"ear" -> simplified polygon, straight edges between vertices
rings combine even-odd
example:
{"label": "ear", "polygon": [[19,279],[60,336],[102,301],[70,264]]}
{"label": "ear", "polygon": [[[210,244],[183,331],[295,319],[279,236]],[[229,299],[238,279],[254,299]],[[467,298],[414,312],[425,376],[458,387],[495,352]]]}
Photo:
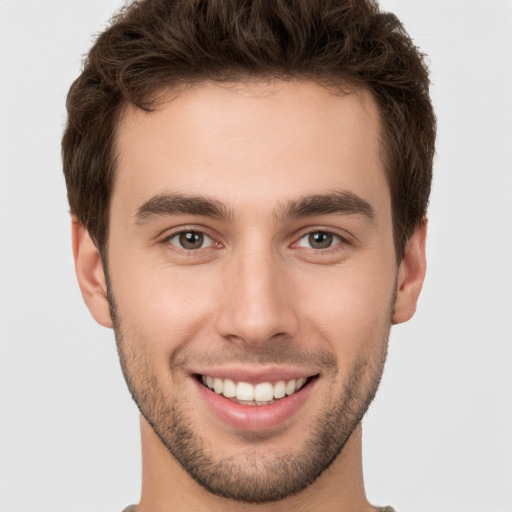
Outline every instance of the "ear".
{"label": "ear", "polygon": [[399,266],[397,282],[397,293],[392,321],[395,324],[406,322],[414,315],[418,298],[421,291],[426,271],[426,257],[425,250],[427,226],[427,221],[425,218],[407,242],[403,259]]}
{"label": "ear", "polygon": [[103,268],[99,252],[85,227],[74,218],[72,221],[72,242],[75,268],[82,296],[88,308],[92,315],[98,323],[106,327],[112,328],[113,327],[109,306],[107,299],[107,290]]}

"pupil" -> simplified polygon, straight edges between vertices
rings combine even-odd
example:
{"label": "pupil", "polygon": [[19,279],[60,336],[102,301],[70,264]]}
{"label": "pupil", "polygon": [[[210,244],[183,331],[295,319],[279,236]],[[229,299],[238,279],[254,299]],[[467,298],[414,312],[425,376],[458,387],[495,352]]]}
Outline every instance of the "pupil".
{"label": "pupil", "polygon": [[201,233],[193,232],[185,232],[180,235],[180,243],[184,248],[189,249],[196,249],[201,247],[203,243],[203,236]]}
{"label": "pupil", "polygon": [[319,249],[331,247],[332,243],[333,235],[329,233],[325,232],[317,232],[309,235],[309,239],[310,245],[314,248]]}

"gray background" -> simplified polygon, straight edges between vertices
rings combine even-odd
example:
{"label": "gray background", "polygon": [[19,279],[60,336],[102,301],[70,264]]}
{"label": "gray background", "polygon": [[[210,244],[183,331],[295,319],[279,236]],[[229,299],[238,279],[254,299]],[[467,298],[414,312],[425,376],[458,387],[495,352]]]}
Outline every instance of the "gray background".
{"label": "gray background", "polygon": [[[439,139],[430,216],[428,275],[415,319],[393,329],[388,363],[380,392],[365,421],[364,460],[368,498],[375,504],[393,504],[399,512],[423,511],[512,512],[512,291],[512,121],[512,0],[385,0],[380,5],[398,14],[417,44],[430,56],[433,84],[432,93],[439,121]],[[138,418],[119,371],[112,333],[96,325],[83,304],[74,276],[64,182],[61,171],[59,142],[65,120],[64,97],[92,40],[119,4],[119,0],[0,0],[0,512],[117,511],[138,500],[140,481]]]}

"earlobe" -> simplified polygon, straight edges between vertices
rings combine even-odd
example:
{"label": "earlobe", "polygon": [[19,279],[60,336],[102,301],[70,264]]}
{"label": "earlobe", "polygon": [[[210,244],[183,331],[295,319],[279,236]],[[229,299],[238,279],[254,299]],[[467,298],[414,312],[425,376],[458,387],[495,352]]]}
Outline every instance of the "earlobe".
{"label": "earlobe", "polygon": [[76,273],[82,296],[89,310],[97,322],[103,326],[111,328],[113,327],[107,296],[107,290],[102,262],[97,248],[85,227],[74,218],[72,221],[72,242]]}
{"label": "earlobe", "polygon": [[421,291],[426,271],[426,257],[425,250],[427,226],[426,218],[415,231],[408,241],[406,245],[404,257],[399,268],[397,282],[397,292],[394,311],[392,320],[393,324],[403,323],[407,321],[414,315],[419,295]]}

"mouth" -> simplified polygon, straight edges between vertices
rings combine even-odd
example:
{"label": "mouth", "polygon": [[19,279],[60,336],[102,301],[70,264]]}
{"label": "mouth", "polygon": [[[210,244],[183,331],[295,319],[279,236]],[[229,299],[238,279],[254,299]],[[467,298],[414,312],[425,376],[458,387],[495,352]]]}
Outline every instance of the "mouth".
{"label": "mouth", "polygon": [[267,381],[252,383],[241,381],[236,381],[230,378],[215,377],[208,375],[196,375],[197,380],[205,387],[216,394],[220,395],[234,403],[247,406],[266,406],[274,404],[286,398],[296,394],[318,378],[318,375],[288,379],[287,380]]}
{"label": "mouth", "polygon": [[197,369],[190,376],[200,402],[205,405],[205,413],[216,425],[218,420],[224,433],[226,426],[232,427],[236,433],[249,432],[279,432],[296,421],[307,418],[313,409],[305,404],[314,406],[319,400],[311,400],[310,396],[318,396],[321,373],[284,367],[245,367],[234,365],[221,368]]}

